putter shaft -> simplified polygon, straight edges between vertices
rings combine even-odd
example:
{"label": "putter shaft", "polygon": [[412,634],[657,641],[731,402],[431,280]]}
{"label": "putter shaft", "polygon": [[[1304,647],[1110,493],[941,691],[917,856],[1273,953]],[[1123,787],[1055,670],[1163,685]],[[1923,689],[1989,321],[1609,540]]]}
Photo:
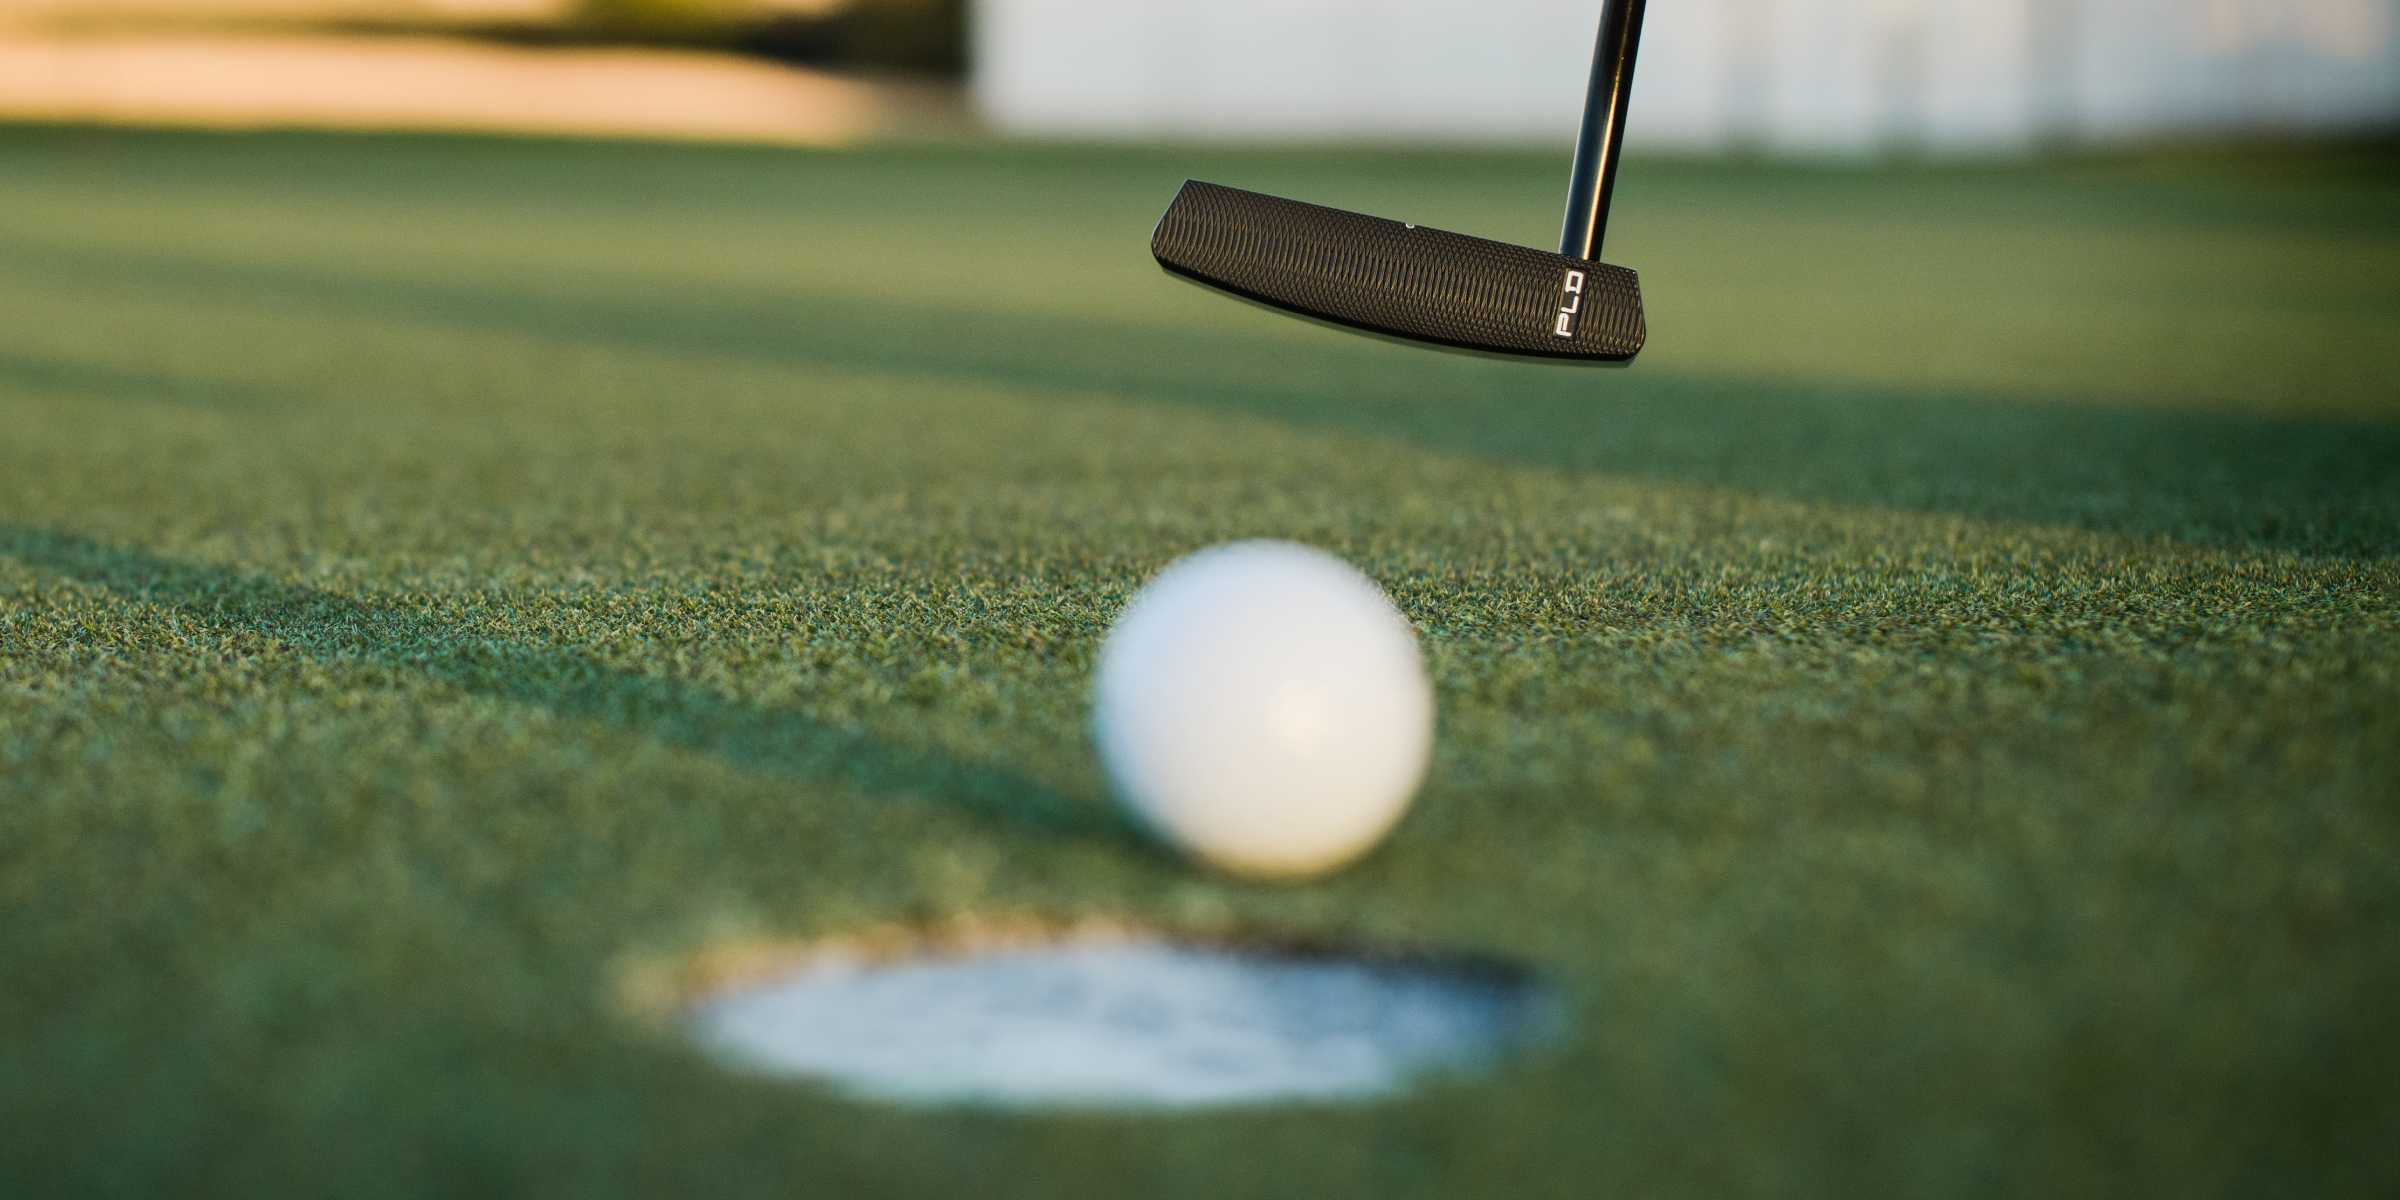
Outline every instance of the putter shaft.
{"label": "putter shaft", "polygon": [[1626,122],[1646,0],[1608,0],[1603,12],[1587,100],[1572,171],[1560,255],[1573,259],[1597,262],[1600,258]]}

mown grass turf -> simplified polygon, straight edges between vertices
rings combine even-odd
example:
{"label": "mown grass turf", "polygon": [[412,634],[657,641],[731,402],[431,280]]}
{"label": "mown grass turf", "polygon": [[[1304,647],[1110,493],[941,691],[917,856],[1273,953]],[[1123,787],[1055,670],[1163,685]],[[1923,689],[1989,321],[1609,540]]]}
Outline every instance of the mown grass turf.
{"label": "mown grass turf", "polygon": [[[2379,154],[2157,159],[2010,171],[1629,166],[1610,256],[1645,271],[1654,347],[1634,371],[1587,374],[1411,353],[1272,318],[1160,278],[1144,252],[1150,223],[1186,173],[1537,244],[1550,228],[1560,165],[1546,157],[958,148],[830,154],[446,140],[170,136],[55,130],[0,134],[0,1194],[1130,1195],[2389,1194],[2400,1184],[2400,924],[2400,179]],[[1573,1036],[1529,1061],[1380,1107],[1136,1119],[882,1110],[722,1073],[612,999],[626,966],[741,937],[802,937],[970,914],[1092,918],[1499,952],[1548,970],[1571,1002]],[[1086,677],[1106,621],[1148,572],[1205,543],[1264,534],[1323,544],[1378,576],[1424,635],[1444,711],[1438,762],[1416,813],[1384,853],[1323,885],[1267,889],[1213,880],[1142,846],[1112,818],[1081,733]]]}

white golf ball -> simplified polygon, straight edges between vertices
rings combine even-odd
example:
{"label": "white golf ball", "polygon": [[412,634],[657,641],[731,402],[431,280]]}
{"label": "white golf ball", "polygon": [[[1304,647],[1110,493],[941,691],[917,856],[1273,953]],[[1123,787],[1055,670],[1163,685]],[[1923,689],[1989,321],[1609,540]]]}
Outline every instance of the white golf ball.
{"label": "white golf ball", "polygon": [[1192,857],[1235,874],[1293,879],[1327,873],[1365,854],[1399,822],[1422,778],[1430,756],[1435,707],[1414,634],[1375,583],[1331,555],[1295,544],[1261,541],[1219,546],[1182,559],[1139,592],[1108,635],[1099,660],[1093,726],[1100,756],[1121,804],[1149,831]]}

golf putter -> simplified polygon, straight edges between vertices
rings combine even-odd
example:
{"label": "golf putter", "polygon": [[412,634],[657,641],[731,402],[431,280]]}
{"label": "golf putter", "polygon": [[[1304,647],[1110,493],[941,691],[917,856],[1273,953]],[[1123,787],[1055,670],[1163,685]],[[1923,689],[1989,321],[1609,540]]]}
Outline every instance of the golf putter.
{"label": "golf putter", "polygon": [[1626,120],[1646,0],[1606,0],[1571,181],[1564,231],[1558,254],[1328,208],[1199,181],[1188,181],[1157,225],[1152,253],[1167,271],[1248,300],[1353,330],[1469,352],[1598,365],[1626,365],[1644,346],[1646,330],[1636,271],[1599,262]]}

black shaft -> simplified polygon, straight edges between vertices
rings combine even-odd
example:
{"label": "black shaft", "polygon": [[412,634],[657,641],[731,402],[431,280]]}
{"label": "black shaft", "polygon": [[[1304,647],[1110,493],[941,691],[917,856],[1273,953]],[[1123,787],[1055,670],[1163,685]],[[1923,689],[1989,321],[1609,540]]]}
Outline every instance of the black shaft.
{"label": "black shaft", "polygon": [[1568,258],[1595,261],[1600,258],[1624,134],[1646,0],[1607,0],[1603,13],[1584,117],[1575,156],[1560,254]]}

